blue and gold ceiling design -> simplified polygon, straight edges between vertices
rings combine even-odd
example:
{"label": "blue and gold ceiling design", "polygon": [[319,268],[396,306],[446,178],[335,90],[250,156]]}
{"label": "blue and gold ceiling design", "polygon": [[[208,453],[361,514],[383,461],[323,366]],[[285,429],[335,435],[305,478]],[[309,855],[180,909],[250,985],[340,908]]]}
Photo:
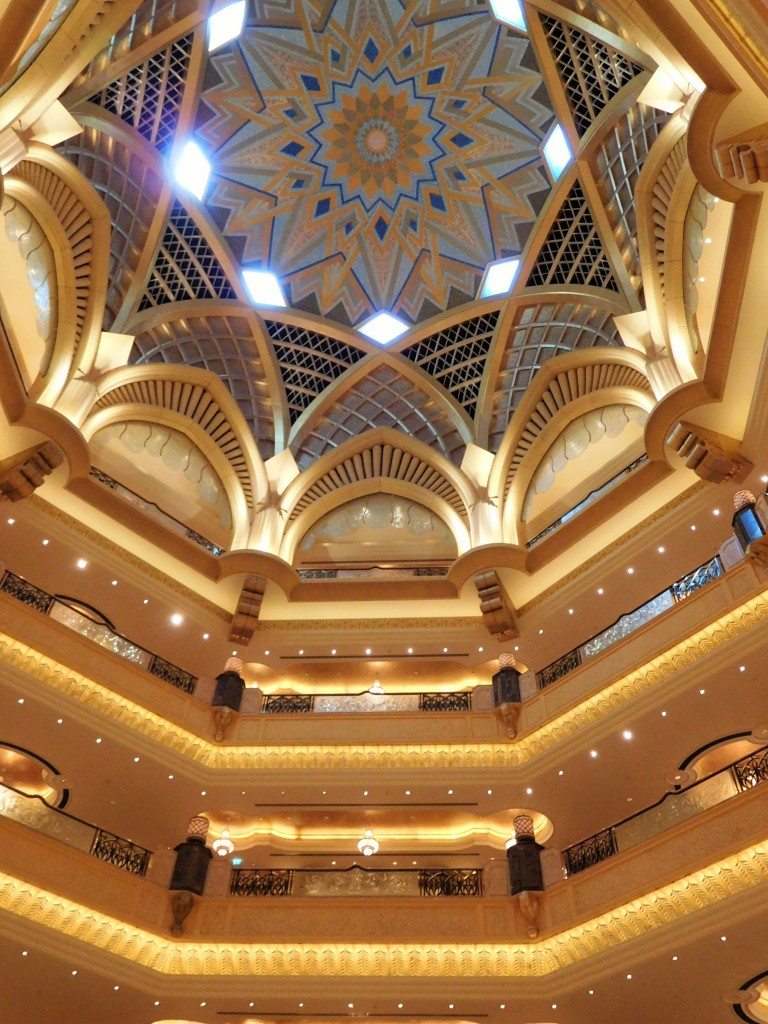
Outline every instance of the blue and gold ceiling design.
{"label": "blue and gold ceiling design", "polygon": [[495,22],[486,7],[467,2],[429,9],[423,0],[327,3],[320,20],[315,2],[301,0],[293,5],[294,23],[269,23],[263,10],[232,44],[211,55],[200,98],[196,135],[207,144],[216,171],[205,201],[243,267],[269,267],[281,279],[294,306],[350,325],[383,308],[414,322],[474,298],[485,266],[494,259],[519,254],[550,189],[540,147],[554,115],[528,38]]}

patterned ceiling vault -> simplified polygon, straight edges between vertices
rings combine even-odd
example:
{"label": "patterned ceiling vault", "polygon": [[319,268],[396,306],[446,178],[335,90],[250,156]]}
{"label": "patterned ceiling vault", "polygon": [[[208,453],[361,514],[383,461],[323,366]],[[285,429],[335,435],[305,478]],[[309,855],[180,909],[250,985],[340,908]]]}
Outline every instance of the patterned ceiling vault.
{"label": "patterned ceiling vault", "polygon": [[413,322],[473,298],[488,261],[520,252],[550,189],[539,148],[554,115],[528,39],[502,27],[477,2],[427,3],[422,0],[337,0],[323,4],[301,0],[295,3],[259,5],[258,24],[252,19],[238,41],[210,57],[199,106],[197,133],[211,149],[216,173],[207,198],[208,207],[242,265],[268,266],[283,279],[293,306],[353,324],[377,309],[392,309]]}

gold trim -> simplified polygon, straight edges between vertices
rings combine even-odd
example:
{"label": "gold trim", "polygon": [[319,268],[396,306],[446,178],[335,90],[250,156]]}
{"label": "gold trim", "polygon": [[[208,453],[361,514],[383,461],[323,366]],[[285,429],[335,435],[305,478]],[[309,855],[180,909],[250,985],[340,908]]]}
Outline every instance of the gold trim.
{"label": "gold trim", "polygon": [[725,645],[763,623],[768,616],[768,591],[764,591],[649,661],[512,744],[507,743],[381,744],[238,746],[217,745],[156,714],[4,634],[0,634],[0,660],[83,707],[209,770],[265,771],[427,768],[434,769],[500,768],[520,769],[571,739],[636,698],[666,683],[679,672],[723,649]]}
{"label": "gold trim", "polygon": [[386,944],[323,944],[293,943],[175,942],[0,872],[0,911],[14,918],[21,918],[166,976],[185,977],[290,977],[301,976],[392,977],[537,978],[548,976],[680,920],[686,916],[768,883],[768,842],[762,842],[579,925],[536,943]]}

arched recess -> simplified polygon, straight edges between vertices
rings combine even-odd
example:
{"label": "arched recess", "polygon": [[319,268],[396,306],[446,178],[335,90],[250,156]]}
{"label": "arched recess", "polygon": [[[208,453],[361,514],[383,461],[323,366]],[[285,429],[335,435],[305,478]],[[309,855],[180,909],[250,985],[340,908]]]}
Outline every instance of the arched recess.
{"label": "arched recess", "polygon": [[[637,352],[615,349],[593,349],[589,351],[575,351],[554,357],[541,368],[510,421],[492,466],[489,481],[489,494],[498,495],[503,502],[503,525],[505,541],[519,543],[519,512],[528,482],[541,457],[562,429],[573,419],[589,410],[617,402],[638,405],[650,412],[654,403],[643,357]],[[525,474],[520,472],[525,459]]]}
{"label": "arched recess", "polygon": [[472,441],[472,427],[468,416],[426,373],[403,358],[382,353],[353,366],[312,403],[293,428],[290,444],[300,467],[307,468],[329,450],[338,449],[347,441],[369,428],[390,428],[421,441],[454,463],[459,464],[466,445]]}
{"label": "arched recess", "polygon": [[280,557],[290,564],[294,564],[299,543],[318,521],[335,508],[355,499],[378,493],[395,495],[424,506],[445,522],[454,538],[459,555],[469,550],[470,536],[467,524],[444,500],[418,486],[402,480],[378,477],[349,483],[316,499],[288,524],[281,542]]}
{"label": "arched recess", "polygon": [[92,186],[67,160],[48,147],[32,143],[25,159],[15,166],[6,181],[6,190],[26,205],[50,240],[56,259],[59,328],[49,371],[37,399],[45,404],[55,405],[67,382],[78,371],[87,372],[92,368],[100,337],[109,257],[109,218],[106,208]]}
{"label": "arched recess", "polygon": [[236,403],[223,384],[213,373],[192,367],[151,364],[119,368],[104,375],[97,383],[95,399],[87,420],[100,411],[121,406],[129,409],[140,406],[154,411],[154,419],[165,413],[177,415],[181,422],[187,421],[197,426],[206,439],[203,451],[207,454],[214,449],[227,463],[223,477],[230,476],[237,479],[247,508],[252,511],[257,503],[264,500],[268,492],[267,473],[251,433]]}
{"label": "arched recess", "polygon": [[[327,454],[292,482],[282,496],[281,505],[288,522],[283,544],[293,538],[282,556],[291,561],[297,540],[292,524],[310,507],[321,500],[323,514],[335,505],[356,495],[403,484],[416,490],[389,492],[403,494],[431,508],[452,527],[460,554],[467,549],[469,542],[468,524],[469,508],[473,499],[469,481],[445,458],[419,441],[387,427],[368,431]],[[364,483],[367,489],[343,496],[332,497],[344,488]],[[298,537],[309,527],[305,524]]]}
{"label": "arched recess", "polygon": [[[574,507],[644,453],[643,432],[652,400],[646,393],[629,389],[608,389],[595,395],[583,396],[560,411],[548,425],[528,452],[512,483],[508,499],[514,511],[517,535],[528,540]],[[610,430],[611,420],[618,420],[620,428],[629,427],[634,420],[633,437],[627,437],[623,428],[615,435]],[[551,478],[552,486],[535,491],[536,482],[543,476]],[[575,433],[589,437],[584,445],[574,443],[570,435]],[[536,501],[536,493],[548,495],[543,501]],[[560,472],[555,472],[552,467],[560,458]],[[594,445],[600,445],[601,451],[592,450]],[[569,456],[566,449],[573,447],[573,454]]]}

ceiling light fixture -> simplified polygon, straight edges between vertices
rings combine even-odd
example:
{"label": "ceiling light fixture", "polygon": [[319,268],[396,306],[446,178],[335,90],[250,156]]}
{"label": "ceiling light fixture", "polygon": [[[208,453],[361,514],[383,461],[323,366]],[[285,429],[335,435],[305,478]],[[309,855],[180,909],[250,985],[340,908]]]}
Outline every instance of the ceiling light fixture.
{"label": "ceiling light fixture", "polygon": [[173,626],[178,627],[183,623],[184,619],[181,613],[175,612],[170,617],[170,621]]}
{"label": "ceiling light fixture", "polygon": [[188,140],[181,149],[174,163],[173,171],[176,182],[183,189],[195,197],[198,201],[202,201],[207,186],[211,171],[211,165],[198,144],[192,140]]}
{"label": "ceiling light fixture", "polygon": [[287,305],[282,289],[276,275],[268,271],[256,270],[244,270],[242,274],[245,285],[253,304],[257,306],[277,307],[282,308]]}
{"label": "ceiling light fixture", "polygon": [[81,570],[85,569],[88,564],[87,560],[84,558],[79,558],[76,562],[76,567]]}
{"label": "ceiling light fixture", "polygon": [[239,0],[222,8],[208,18],[208,51],[212,52],[239,36],[243,27],[246,11],[246,0]]}
{"label": "ceiling light fixture", "polygon": [[380,345],[386,345],[396,340],[409,330],[409,325],[391,314],[386,312],[379,312],[358,326],[356,330]]}
{"label": "ceiling light fixture", "polygon": [[376,839],[371,829],[366,829],[363,836],[356,845],[360,853],[367,857],[373,856],[378,852],[380,845]]}
{"label": "ceiling light fixture", "polygon": [[522,31],[526,31],[526,24],[522,6],[519,0],[490,0],[490,4],[492,12],[495,18],[507,25],[517,28]]}
{"label": "ceiling light fixture", "polygon": [[556,124],[550,133],[542,148],[543,154],[553,179],[557,180],[568,165],[572,162],[573,156],[569,142],[561,125]]}
{"label": "ceiling light fixture", "polygon": [[508,294],[511,290],[516,278],[520,264],[520,260],[516,258],[510,258],[491,262],[487,266],[478,293],[478,298],[483,299]]}

